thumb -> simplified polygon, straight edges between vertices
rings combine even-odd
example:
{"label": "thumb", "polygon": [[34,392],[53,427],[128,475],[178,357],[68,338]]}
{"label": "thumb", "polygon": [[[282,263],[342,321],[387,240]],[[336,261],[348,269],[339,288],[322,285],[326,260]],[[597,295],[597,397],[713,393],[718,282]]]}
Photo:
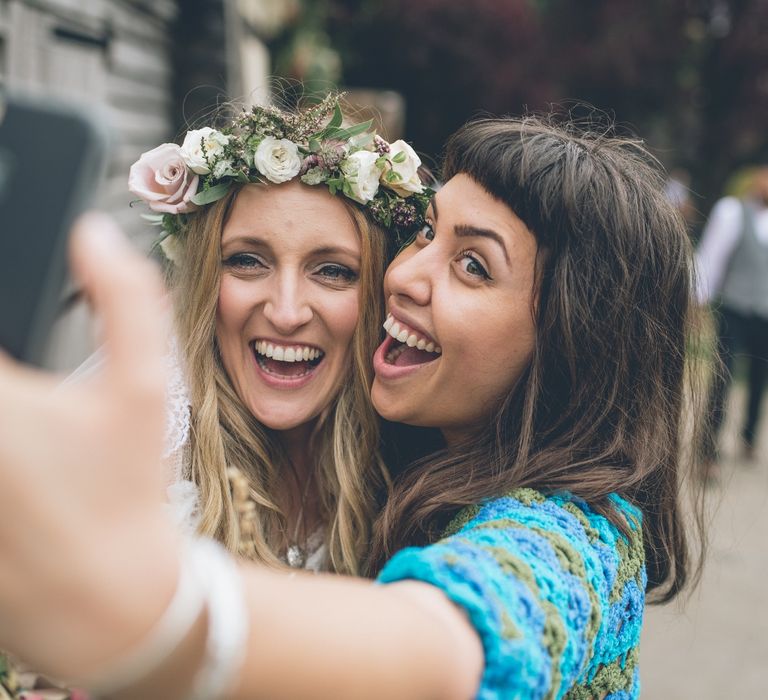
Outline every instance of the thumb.
{"label": "thumb", "polygon": [[71,259],[74,272],[102,319],[107,356],[107,376],[133,394],[137,392],[154,394],[165,390],[165,365],[164,358],[167,348],[165,303],[163,285],[158,272],[152,263],[135,251],[114,222],[107,215],[91,212],[80,217],[75,225],[71,240]]}

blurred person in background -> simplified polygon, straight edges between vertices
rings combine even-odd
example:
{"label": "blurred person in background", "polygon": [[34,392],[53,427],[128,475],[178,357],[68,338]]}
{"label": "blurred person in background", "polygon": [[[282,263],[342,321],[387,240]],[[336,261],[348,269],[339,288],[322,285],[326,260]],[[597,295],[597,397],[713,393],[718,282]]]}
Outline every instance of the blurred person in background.
{"label": "blurred person in background", "polygon": [[722,364],[712,378],[707,415],[707,425],[700,448],[705,467],[704,475],[707,480],[717,480],[718,441],[736,356],[741,354],[747,359],[747,411],[741,431],[745,458],[754,459],[761,402],[768,374],[768,161],[764,161],[750,171],[745,194],[741,197],[725,196],[716,203],[708,220],[696,253],[698,279],[697,295],[700,305],[713,304],[717,319],[716,353]]}
{"label": "blurred person in background", "polygon": [[678,210],[687,224],[689,225],[693,222],[695,214],[695,209],[691,195],[690,188],[690,173],[686,170],[682,168],[674,168],[669,173],[665,187],[665,192],[670,201]]}

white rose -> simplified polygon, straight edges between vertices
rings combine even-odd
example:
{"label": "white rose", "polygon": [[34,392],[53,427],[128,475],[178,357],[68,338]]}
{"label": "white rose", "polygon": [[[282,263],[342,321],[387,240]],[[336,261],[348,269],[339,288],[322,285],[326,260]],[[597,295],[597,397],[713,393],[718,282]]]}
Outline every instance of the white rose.
{"label": "white rose", "polygon": [[165,256],[171,263],[178,264],[183,251],[181,242],[178,239],[178,235],[168,235],[160,242],[160,246]]}
{"label": "white rose", "polygon": [[229,142],[229,137],[209,127],[205,127],[200,129],[189,131],[186,135],[181,148],[181,154],[188,167],[196,173],[205,175],[210,173],[209,162],[223,154],[224,148]]}
{"label": "white rose", "polygon": [[390,144],[390,150],[386,155],[387,162],[382,177],[382,183],[390,189],[404,197],[423,191],[423,186],[418,175],[418,169],[421,165],[420,158],[409,144],[402,140],[398,140]]}
{"label": "white rose", "polygon": [[254,164],[259,172],[272,182],[278,184],[294,178],[300,171],[302,162],[296,144],[286,139],[277,139],[273,137],[265,137],[258,146],[254,154]]}
{"label": "white rose", "polygon": [[370,151],[362,150],[353,153],[342,162],[341,169],[352,192],[351,197],[362,204],[371,201],[377,193],[381,174],[381,170],[377,164],[378,154]]}

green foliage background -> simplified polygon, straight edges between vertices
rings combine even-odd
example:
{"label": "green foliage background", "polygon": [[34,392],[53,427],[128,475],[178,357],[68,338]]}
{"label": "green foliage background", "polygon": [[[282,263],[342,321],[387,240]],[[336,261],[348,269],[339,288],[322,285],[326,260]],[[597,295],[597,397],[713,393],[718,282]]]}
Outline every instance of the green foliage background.
{"label": "green foliage background", "polygon": [[[307,0],[293,23],[294,36],[302,34],[337,52],[339,61],[334,73],[348,86],[395,89],[407,98],[406,137],[437,160],[445,137],[466,120],[481,113],[512,114],[550,109],[553,104],[570,111],[574,116],[616,120],[620,129],[643,137],[667,167],[683,167],[691,173],[696,208],[705,215],[736,169],[768,153],[768,5],[764,0],[474,0]],[[278,68],[290,65],[284,54]]]}

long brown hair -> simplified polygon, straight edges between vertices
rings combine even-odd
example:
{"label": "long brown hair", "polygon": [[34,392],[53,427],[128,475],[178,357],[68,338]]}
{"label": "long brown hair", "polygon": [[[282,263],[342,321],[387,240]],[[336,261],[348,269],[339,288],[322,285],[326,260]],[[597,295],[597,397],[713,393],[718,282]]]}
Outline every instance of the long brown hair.
{"label": "long brown hair", "polygon": [[486,431],[462,445],[419,460],[399,476],[392,495],[376,525],[371,562],[373,571],[402,546],[433,541],[456,510],[518,487],[532,487],[548,492],[568,490],[623,527],[607,496],[616,491],[643,510],[649,590],[657,589],[657,600],[670,600],[684,586],[692,571],[679,497],[682,461],[694,459],[694,453],[680,454],[687,380],[686,343],[692,324],[692,250],[683,221],[664,195],[662,171],[640,143],[531,117],[478,120],[461,128],[447,143],[443,174],[444,181],[463,172],[511,209],[530,228],[539,243],[535,346],[526,372],[503,400]]}
{"label": "long brown hair", "polygon": [[[179,257],[169,277],[173,289],[180,345],[186,366],[190,392],[192,428],[189,459],[192,479],[200,489],[201,532],[216,537],[234,552],[246,553],[263,563],[278,567],[283,566],[279,556],[284,532],[291,531],[277,499],[290,465],[275,433],[256,420],[238,396],[221,361],[215,335],[215,322],[221,271],[221,237],[231,206],[241,187],[235,185],[224,199],[190,216]],[[359,316],[352,340],[350,366],[340,390],[314,430],[315,475],[332,571],[358,575],[370,542],[371,528],[388,475],[378,452],[379,424],[368,397],[372,374],[370,358],[376,346],[383,309],[382,281],[386,255],[386,235],[354,205],[341,197],[361,241]],[[236,467],[245,478],[256,515],[244,543],[228,479],[228,467]]]}

